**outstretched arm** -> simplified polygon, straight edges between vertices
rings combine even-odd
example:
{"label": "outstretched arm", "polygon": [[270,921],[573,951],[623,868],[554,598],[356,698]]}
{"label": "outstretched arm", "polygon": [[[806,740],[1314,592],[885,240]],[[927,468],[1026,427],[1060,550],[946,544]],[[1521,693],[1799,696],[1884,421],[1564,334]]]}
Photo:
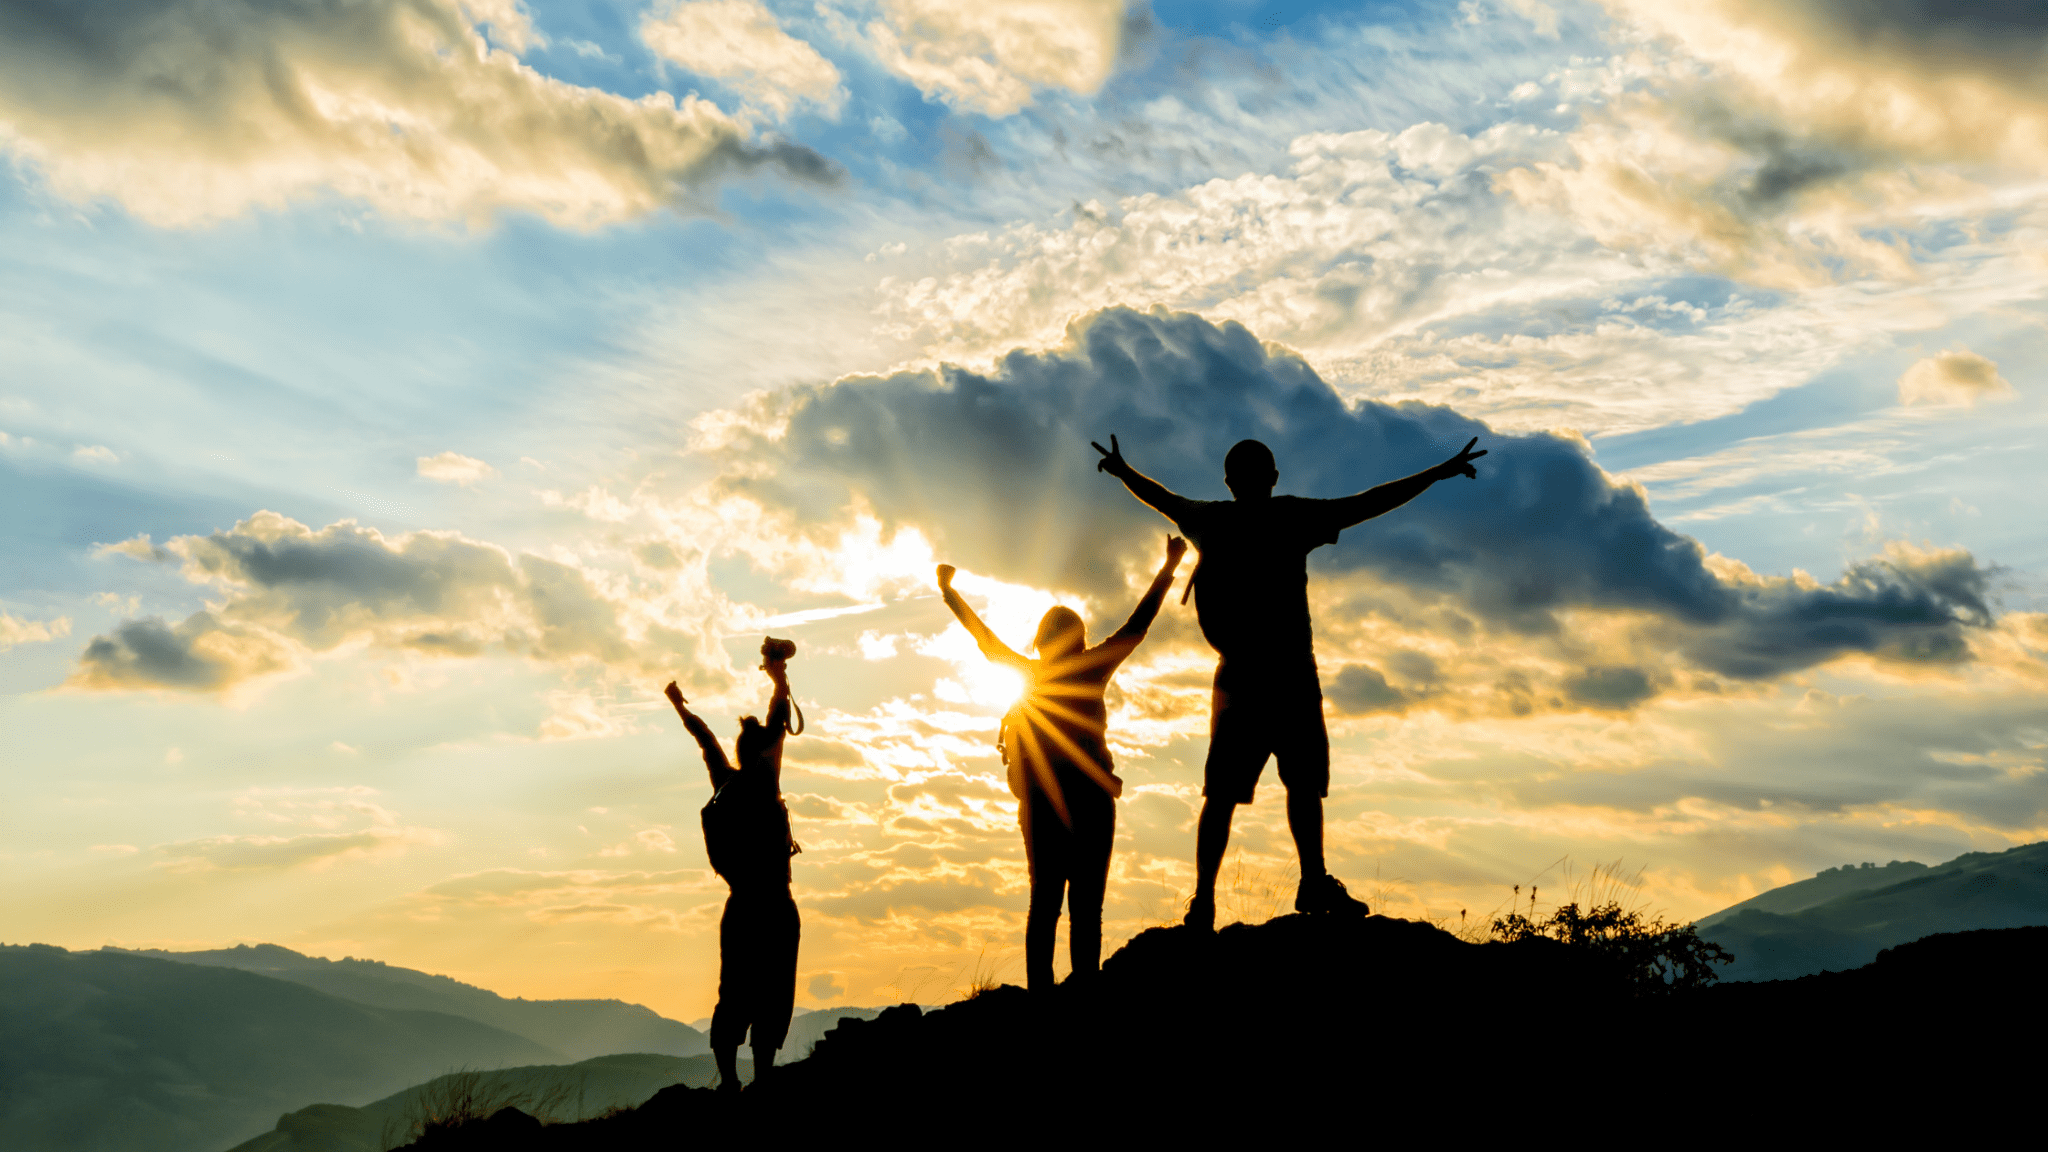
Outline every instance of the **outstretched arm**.
{"label": "outstretched arm", "polygon": [[690,710],[676,683],[672,681],[665,687],[664,692],[688,730],[699,744],[714,792],[721,787],[734,772],[723,750],[704,721]]}
{"label": "outstretched arm", "polygon": [[956,569],[951,565],[940,565],[937,570],[938,582],[945,603],[975,640],[984,657],[992,662],[1028,671],[1030,661],[1009,647],[996,637],[975,612],[952,586],[951,581]]}
{"label": "outstretched arm", "polygon": [[1462,450],[1441,464],[1404,478],[1386,483],[1354,495],[1329,501],[1337,515],[1340,527],[1347,527],[1386,513],[1412,500],[1438,481],[1457,475],[1477,479],[1476,470],[1470,462],[1489,453],[1485,450],[1471,452],[1478,437],[1474,437]]}
{"label": "outstretched arm", "polygon": [[788,731],[791,708],[791,692],[787,681],[785,661],[768,660],[761,666],[771,679],[774,689],[765,723],[766,728],[773,734],[773,743],[765,758],[765,765],[770,771],[779,790],[783,740]]}
{"label": "outstretched arm", "polygon": [[1097,648],[1099,656],[1118,664],[1133,651],[1143,639],[1161,607],[1166,593],[1172,584],[1177,567],[1187,548],[1185,540],[1177,536],[1169,536],[1167,543],[1166,558],[1148,589],[1124,625]]}
{"label": "outstretched arm", "polygon": [[1139,472],[1122,457],[1116,435],[1111,435],[1111,448],[1105,449],[1098,443],[1090,443],[1104,458],[1098,462],[1098,471],[1107,472],[1121,480],[1134,496],[1178,524],[1182,523],[1185,514],[1194,502],[1171,491],[1156,481]]}

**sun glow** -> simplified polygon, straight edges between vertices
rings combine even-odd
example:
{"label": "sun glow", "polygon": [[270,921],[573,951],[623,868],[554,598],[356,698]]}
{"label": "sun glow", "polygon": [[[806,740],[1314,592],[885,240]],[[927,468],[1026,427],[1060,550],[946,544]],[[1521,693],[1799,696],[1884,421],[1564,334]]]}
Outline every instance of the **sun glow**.
{"label": "sun glow", "polygon": [[1008,709],[1022,694],[1026,686],[1025,677],[1012,668],[984,662],[980,666],[962,669],[962,678],[969,698],[975,703],[990,707]]}
{"label": "sun glow", "polygon": [[[972,602],[996,636],[1017,651],[1029,655],[1029,645],[1041,615],[1058,600],[1046,591],[1003,582],[963,571],[954,576],[954,586]],[[987,661],[965,629],[956,623],[918,646],[919,653],[944,659],[955,666],[957,683],[964,691],[965,701],[988,707],[1006,709],[1017,701],[1026,687],[1024,676],[1015,670]]]}

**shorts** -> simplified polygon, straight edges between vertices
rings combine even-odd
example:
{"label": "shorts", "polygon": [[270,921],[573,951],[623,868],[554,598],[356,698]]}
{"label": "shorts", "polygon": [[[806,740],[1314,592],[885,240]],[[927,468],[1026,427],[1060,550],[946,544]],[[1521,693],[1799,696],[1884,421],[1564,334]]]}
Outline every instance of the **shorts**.
{"label": "shorts", "polygon": [[1319,682],[1314,667],[1277,673],[1269,667],[1233,667],[1226,663],[1218,666],[1213,689],[1211,738],[1205,766],[1203,795],[1207,798],[1242,804],[1251,802],[1269,756],[1278,758],[1279,777],[1289,793],[1306,792],[1326,798],[1329,784],[1329,748]]}
{"label": "shorts", "polygon": [[710,1030],[710,1044],[714,1049],[735,1048],[746,1038],[754,1048],[779,1049],[786,1038],[793,1010],[800,938],[800,915],[788,888],[777,886],[758,891],[734,891],[729,897],[720,922],[720,971],[717,1002]]}

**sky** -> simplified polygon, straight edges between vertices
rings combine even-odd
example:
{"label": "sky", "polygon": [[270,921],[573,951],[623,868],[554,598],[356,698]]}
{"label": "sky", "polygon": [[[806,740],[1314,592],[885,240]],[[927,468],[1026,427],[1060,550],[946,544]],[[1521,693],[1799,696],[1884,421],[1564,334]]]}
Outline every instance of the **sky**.
{"label": "sky", "polygon": [[[672,678],[724,737],[767,700],[754,653],[766,632],[798,642],[790,677],[810,727],[787,746],[803,1007],[948,999],[979,978],[1021,980],[1025,862],[994,742],[1005,684],[936,598],[936,563],[1015,647],[1055,602],[1105,636],[1136,603],[1172,527],[1092,468],[1098,439],[1185,496],[1223,499],[1222,453],[1244,436],[1275,448],[1283,493],[1342,496],[1433,464],[1476,435],[1480,467],[1313,554],[1310,589],[1333,751],[1330,868],[1378,910],[1469,929],[1535,883],[1547,904],[1606,864],[1638,879],[1629,899],[1684,920],[1844,862],[1941,859],[2041,840],[2048,825],[2048,466],[2035,451],[2048,425],[2048,13],[2001,0],[1490,0],[1403,4],[901,0],[0,0],[0,757],[0,936],[75,947],[211,948],[256,941],[443,972],[512,996],[627,998],[686,1021],[710,1012],[721,900],[695,820],[710,786],[660,687]],[[1106,916],[1109,944],[1178,917],[1188,895],[1213,661],[1177,591],[1111,693],[1110,739],[1125,786]],[[1294,860],[1272,776],[1238,817],[1221,918],[1263,919],[1291,901]]]}

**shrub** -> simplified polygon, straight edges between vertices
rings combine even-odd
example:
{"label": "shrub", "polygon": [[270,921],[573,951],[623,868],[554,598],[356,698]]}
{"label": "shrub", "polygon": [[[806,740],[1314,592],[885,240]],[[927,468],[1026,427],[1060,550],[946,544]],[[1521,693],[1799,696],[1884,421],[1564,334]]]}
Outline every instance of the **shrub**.
{"label": "shrub", "polygon": [[1732,963],[1734,957],[1717,943],[1699,938],[1692,924],[1672,924],[1609,900],[1582,911],[1577,902],[1567,903],[1540,920],[1514,912],[1493,921],[1492,935],[1503,942],[1545,937],[1602,957],[1639,994],[1658,994],[1703,987],[1719,979],[1712,965]]}

